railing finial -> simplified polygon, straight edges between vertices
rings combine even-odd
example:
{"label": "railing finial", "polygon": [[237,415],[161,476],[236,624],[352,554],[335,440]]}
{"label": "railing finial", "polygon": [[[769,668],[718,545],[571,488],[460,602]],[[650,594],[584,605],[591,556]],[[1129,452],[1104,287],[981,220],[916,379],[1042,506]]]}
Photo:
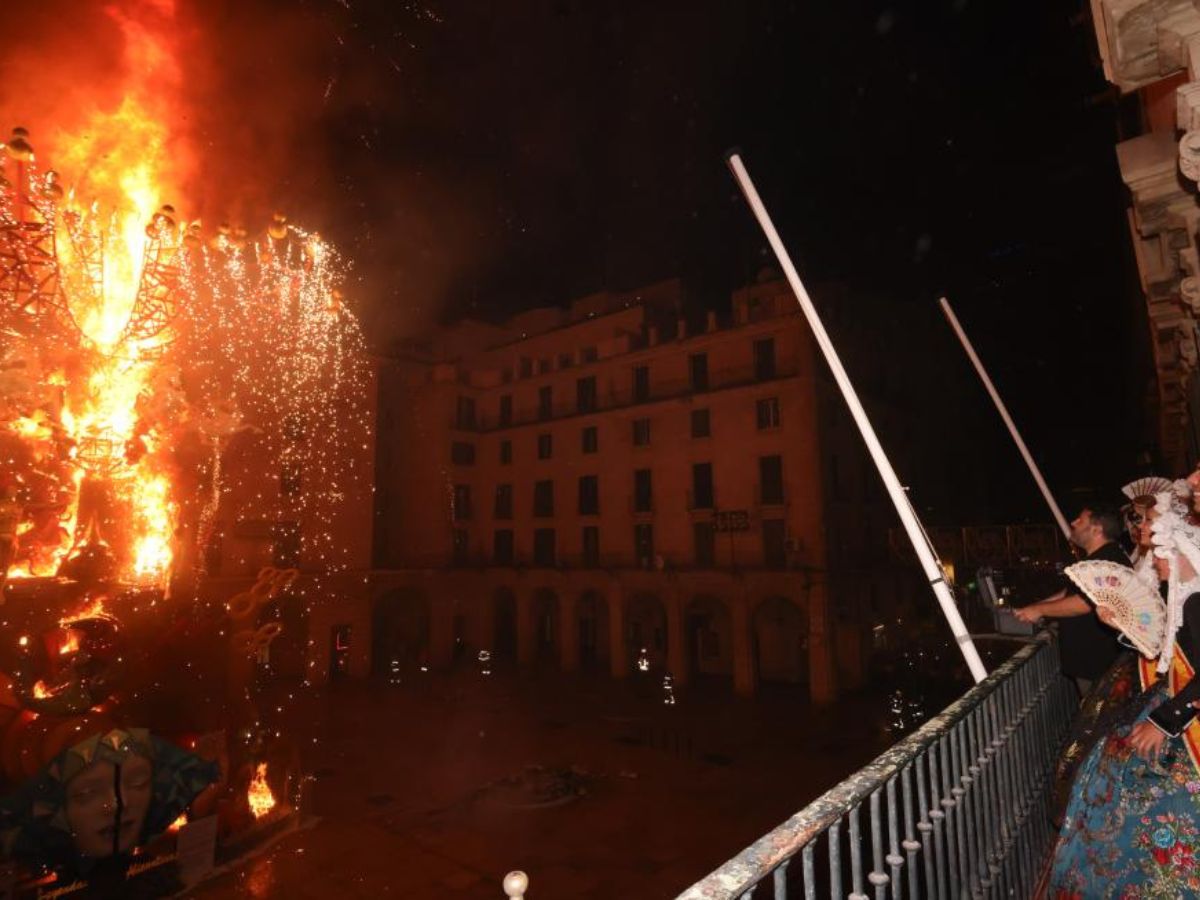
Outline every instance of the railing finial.
{"label": "railing finial", "polygon": [[523,871],[515,870],[508,873],[503,880],[503,888],[506,896],[515,900],[523,900],[525,892],[528,887],[528,877]]}

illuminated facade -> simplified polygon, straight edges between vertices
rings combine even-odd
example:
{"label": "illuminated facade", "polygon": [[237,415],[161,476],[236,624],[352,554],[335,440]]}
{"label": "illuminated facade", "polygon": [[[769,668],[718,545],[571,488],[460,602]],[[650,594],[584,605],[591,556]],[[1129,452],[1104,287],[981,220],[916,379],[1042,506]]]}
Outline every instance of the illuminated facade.
{"label": "illuminated facade", "polygon": [[789,291],[782,281],[764,280],[734,293],[731,320],[722,324],[713,312],[698,329],[681,320],[682,288],[673,280],[624,294],[599,293],[565,308],[534,309],[497,326],[467,321],[409,346],[381,366],[372,655],[376,669],[413,658],[439,667],[485,650],[496,658],[572,671],[592,667],[624,678],[641,656],[681,686],[697,679],[728,679],[739,693],[752,694],[760,681],[806,682],[814,699],[827,700],[863,677],[869,622],[894,599],[897,581],[886,556],[890,511]]}

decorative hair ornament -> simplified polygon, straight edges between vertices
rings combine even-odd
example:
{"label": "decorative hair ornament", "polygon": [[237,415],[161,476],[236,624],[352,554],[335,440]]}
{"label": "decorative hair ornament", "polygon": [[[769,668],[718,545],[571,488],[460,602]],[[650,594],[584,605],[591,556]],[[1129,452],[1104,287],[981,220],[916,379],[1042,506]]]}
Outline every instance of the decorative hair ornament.
{"label": "decorative hair ornament", "polygon": [[1130,482],[1121,489],[1125,497],[1131,501],[1141,497],[1156,495],[1171,488],[1172,480],[1159,476],[1146,476]]}
{"label": "decorative hair ornament", "polygon": [[1178,562],[1180,555],[1187,560],[1196,574],[1200,576],[1200,529],[1190,523],[1187,518],[1187,508],[1177,486],[1187,482],[1174,482],[1170,490],[1156,494],[1155,517],[1151,523],[1151,538],[1154,556],[1167,562],[1169,571],[1166,609],[1167,613],[1164,641],[1157,668],[1160,673],[1168,672],[1173,656],[1175,635],[1182,623],[1182,608],[1187,596],[1180,581]]}

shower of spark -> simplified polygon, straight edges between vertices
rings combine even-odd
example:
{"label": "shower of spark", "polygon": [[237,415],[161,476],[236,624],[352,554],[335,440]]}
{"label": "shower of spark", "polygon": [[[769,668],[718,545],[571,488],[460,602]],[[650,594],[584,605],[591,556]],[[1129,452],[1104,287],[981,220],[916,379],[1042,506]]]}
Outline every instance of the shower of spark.
{"label": "shower of spark", "polygon": [[[199,543],[207,539],[222,492],[220,457],[232,434],[251,426],[262,435],[282,474],[278,514],[300,515],[321,491],[339,493],[333,463],[348,422],[344,400],[362,394],[362,339],[336,288],[341,266],[334,248],[277,215],[260,240],[225,225],[206,236],[199,222],[181,222],[172,206],[154,207],[151,179],[140,169],[117,175],[117,183],[130,192],[111,210],[64,188],[56,172],[40,168],[25,130],[16,129],[4,148],[0,183],[0,372],[5,380],[0,421],[7,432],[11,483],[3,486],[24,509],[9,577],[53,575],[88,546],[101,542],[115,559],[121,580],[162,584],[170,573],[181,523],[177,447],[187,434],[198,435],[208,451],[203,470],[190,479],[207,493],[195,531]],[[310,559],[332,549],[327,535],[308,533]],[[289,490],[304,476],[317,490]],[[130,112],[123,107],[117,128],[126,124]]]}
{"label": "shower of spark", "polygon": [[[355,485],[344,460],[361,454],[369,431],[365,398],[368,377],[362,334],[337,292],[345,267],[333,247],[277,214],[262,235],[229,224],[210,228],[185,218],[186,185],[195,183],[202,157],[178,126],[187,120],[180,36],[188,32],[172,0],[124,0],[104,7],[123,40],[118,82],[89,100],[81,83],[78,103],[41,136],[17,127],[0,147],[0,461],[0,574],[11,578],[86,573],[126,582],[165,586],[182,565],[201,569],[213,530],[241,511],[222,504],[251,501],[258,520],[302,523],[303,557],[309,567],[335,569],[345,564],[346,551],[330,534],[332,512]],[[254,474],[226,464],[225,453],[239,437],[253,445],[261,466]]]}

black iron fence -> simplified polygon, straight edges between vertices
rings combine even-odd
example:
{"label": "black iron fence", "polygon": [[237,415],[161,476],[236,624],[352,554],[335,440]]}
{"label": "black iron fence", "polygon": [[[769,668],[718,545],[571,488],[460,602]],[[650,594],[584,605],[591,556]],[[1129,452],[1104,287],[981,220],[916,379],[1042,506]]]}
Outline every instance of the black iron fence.
{"label": "black iron fence", "polygon": [[1030,897],[1055,837],[1048,813],[1056,754],[1078,706],[1074,692],[1060,672],[1057,648],[1049,633],[1032,639],[982,682],[932,720],[683,893],[676,900],[831,898],[856,900],[913,898],[1008,897]]}

